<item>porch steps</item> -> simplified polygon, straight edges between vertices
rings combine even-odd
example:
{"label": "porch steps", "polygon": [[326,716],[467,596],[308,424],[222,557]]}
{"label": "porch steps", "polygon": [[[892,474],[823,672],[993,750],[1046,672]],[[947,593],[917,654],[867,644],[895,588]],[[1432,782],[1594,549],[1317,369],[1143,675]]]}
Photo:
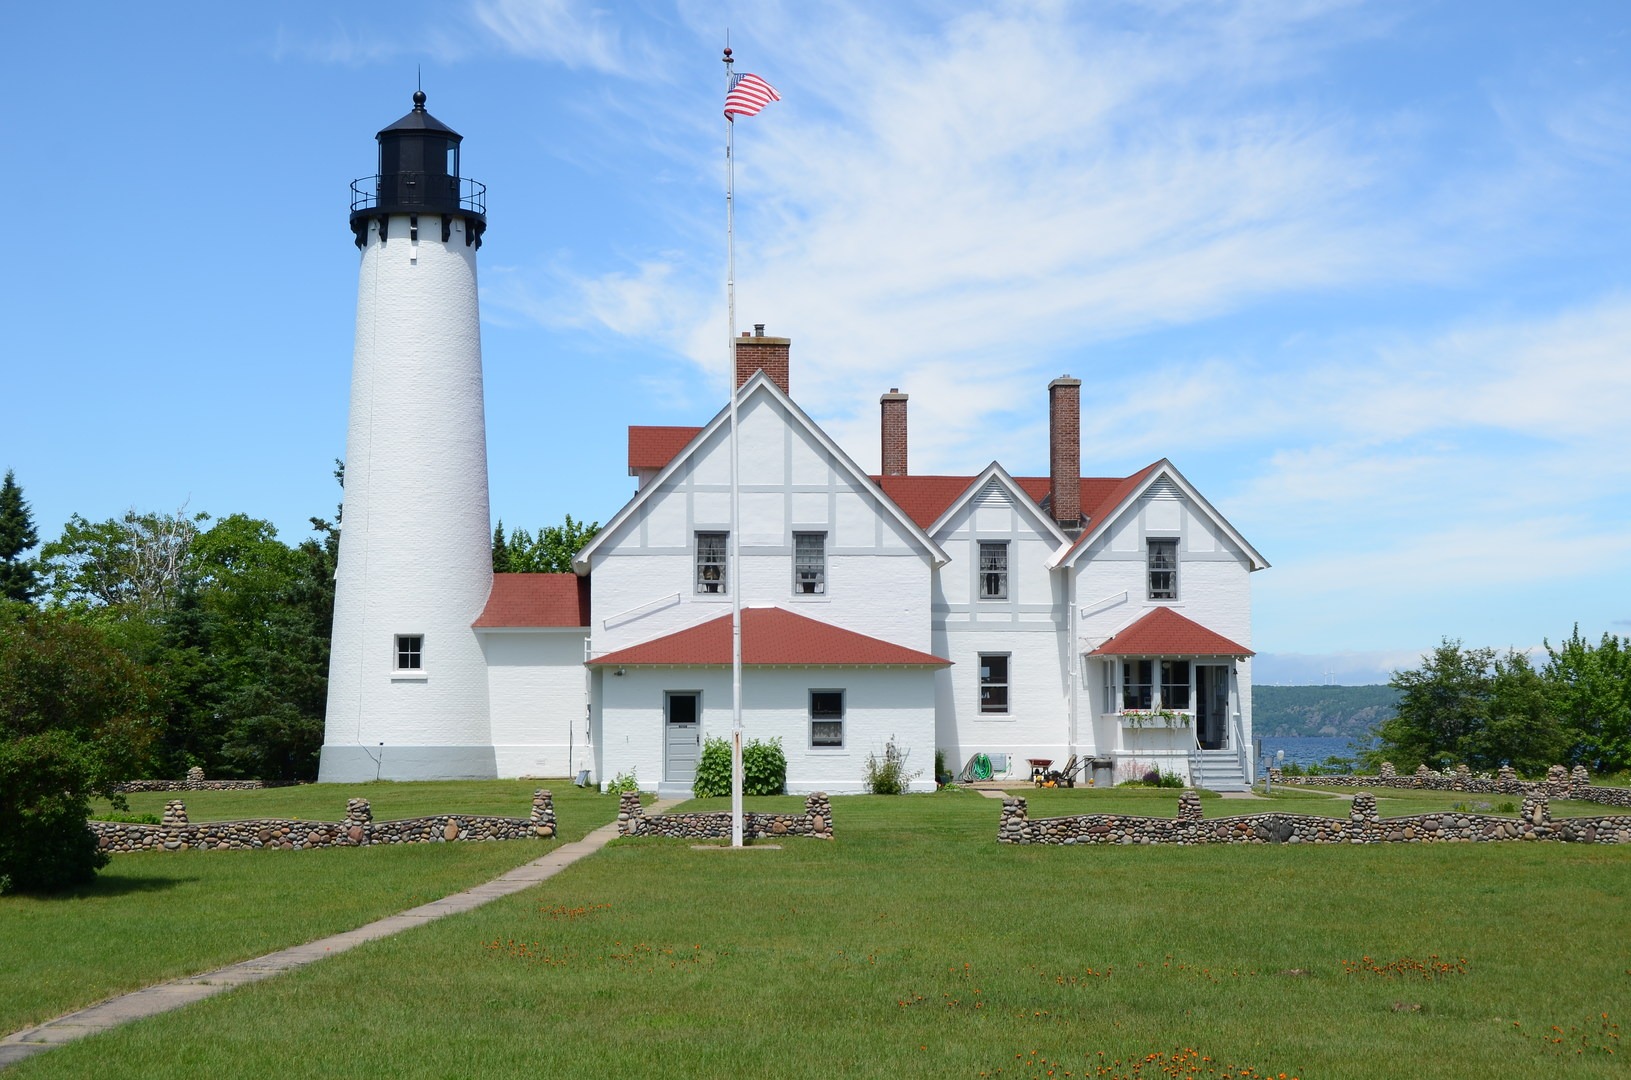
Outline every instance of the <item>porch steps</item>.
{"label": "porch steps", "polygon": [[1250,785],[1236,752],[1232,750],[1200,750],[1194,761],[1194,782],[1197,787],[1219,792],[1242,792],[1250,790]]}

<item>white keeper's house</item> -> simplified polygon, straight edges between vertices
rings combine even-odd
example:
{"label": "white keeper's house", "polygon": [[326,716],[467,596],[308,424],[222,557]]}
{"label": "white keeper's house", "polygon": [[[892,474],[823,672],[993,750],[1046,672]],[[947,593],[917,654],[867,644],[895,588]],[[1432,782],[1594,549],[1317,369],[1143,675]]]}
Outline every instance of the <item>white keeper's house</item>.
{"label": "white keeper's house", "polygon": [[1050,476],[1016,478],[995,461],[962,475],[912,475],[908,464],[907,395],[892,389],[880,397],[881,470],[871,475],[799,408],[791,395],[790,341],[755,330],[734,344],[740,461],[739,563],[732,565],[728,406],[701,427],[629,427],[628,466],[638,490],[578,555],[571,575],[492,574],[474,257],[486,227],[482,187],[458,175],[459,136],[429,116],[418,93],[413,112],[379,134],[379,173],[355,184],[351,227],[362,257],[326,735],[319,780],[586,775],[594,784],[631,773],[644,790],[689,791],[704,738],[729,735],[732,717],[731,608],[741,597],[745,737],[782,741],[790,791],[859,792],[867,758],[892,740],[906,752],[915,790],[932,790],[936,749],[953,772],[983,753],[1000,776],[1029,777],[1034,763],[1076,764],[1101,783],[1156,766],[1213,789],[1245,788],[1252,774],[1250,574],[1268,563],[1167,459],[1120,478],[1081,476],[1079,381],[1065,376],[1049,383]]}

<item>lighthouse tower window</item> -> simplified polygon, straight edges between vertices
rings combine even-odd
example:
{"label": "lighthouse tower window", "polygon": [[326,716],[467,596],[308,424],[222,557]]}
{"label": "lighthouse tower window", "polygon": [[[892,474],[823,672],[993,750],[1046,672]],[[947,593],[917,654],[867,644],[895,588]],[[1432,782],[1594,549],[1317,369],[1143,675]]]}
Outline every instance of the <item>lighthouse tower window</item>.
{"label": "lighthouse tower window", "polygon": [[423,669],[423,635],[397,635],[395,639],[395,669],[400,670],[417,671]]}

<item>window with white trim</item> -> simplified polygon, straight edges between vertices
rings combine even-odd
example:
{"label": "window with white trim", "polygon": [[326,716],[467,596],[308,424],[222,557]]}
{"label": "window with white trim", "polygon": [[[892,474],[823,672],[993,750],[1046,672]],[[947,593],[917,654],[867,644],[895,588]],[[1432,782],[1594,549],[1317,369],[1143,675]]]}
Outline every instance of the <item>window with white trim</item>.
{"label": "window with white trim", "polygon": [[979,545],[979,599],[1006,599],[1008,595],[1008,542],[981,541]]}
{"label": "window with white trim", "polygon": [[843,736],[844,718],[844,690],[811,690],[810,695],[810,738],[812,748],[841,748],[844,744]]}
{"label": "window with white trim", "polygon": [[418,671],[423,669],[423,635],[396,635],[394,669],[405,671]]}
{"label": "window with white trim", "polygon": [[1187,710],[1190,706],[1190,662],[1186,660],[1162,660],[1160,664],[1161,672],[1161,708],[1171,710]]}
{"label": "window with white trim", "polygon": [[728,532],[696,532],[696,593],[701,594],[725,594],[727,590],[727,548]]}
{"label": "window with white trim", "polygon": [[1178,593],[1177,573],[1178,569],[1178,541],[1174,539],[1148,539],[1147,544],[1148,598],[1152,600],[1176,600]]}
{"label": "window with white trim", "polygon": [[1009,710],[1009,654],[979,654],[980,712],[984,714],[1007,714]]}
{"label": "window with white trim", "polygon": [[825,593],[826,577],[825,532],[794,532],[793,592],[797,595],[820,595]]}

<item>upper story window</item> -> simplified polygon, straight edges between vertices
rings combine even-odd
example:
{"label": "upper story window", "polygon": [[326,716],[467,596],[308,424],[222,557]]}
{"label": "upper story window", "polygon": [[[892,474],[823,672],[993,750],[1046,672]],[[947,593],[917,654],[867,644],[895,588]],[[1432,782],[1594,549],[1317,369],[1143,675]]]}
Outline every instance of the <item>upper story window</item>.
{"label": "upper story window", "polygon": [[423,670],[423,635],[396,635],[395,640],[395,669],[415,671]]}
{"label": "upper story window", "polygon": [[1178,541],[1174,539],[1148,539],[1147,544],[1148,598],[1152,600],[1176,600],[1178,593],[1177,573],[1178,569]]}
{"label": "upper story window", "polygon": [[979,654],[980,700],[980,713],[985,714],[1005,714],[1009,712],[1009,654]]}
{"label": "upper story window", "polygon": [[1004,542],[981,541],[979,545],[979,599],[1006,599],[1008,595],[1008,544]]}
{"label": "upper story window", "polygon": [[696,537],[696,593],[701,594],[724,594],[727,589],[727,546],[728,532],[697,532]]}
{"label": "upper story window", "polygon": [[825,533],[815,532],[794,532],[793,593],[800,595],[824,595],[826,582]]}

